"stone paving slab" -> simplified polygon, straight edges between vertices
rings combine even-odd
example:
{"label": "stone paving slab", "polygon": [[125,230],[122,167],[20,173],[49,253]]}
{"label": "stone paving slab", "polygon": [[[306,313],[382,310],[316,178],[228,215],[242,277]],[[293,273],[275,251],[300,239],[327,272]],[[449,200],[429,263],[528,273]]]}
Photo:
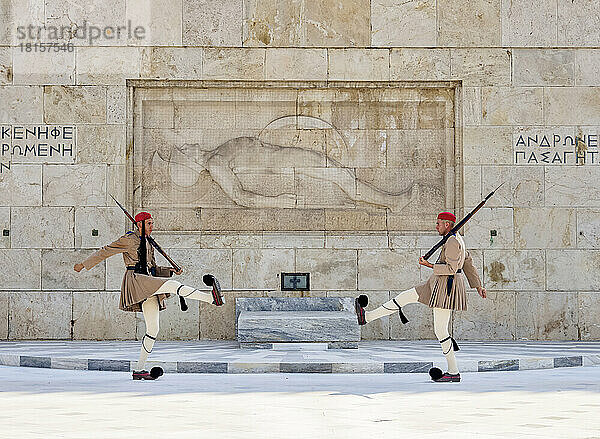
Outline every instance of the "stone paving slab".
{"label": "stone paving slab", "polygon": [[[240,349],[236,341],[201,341],[167,342],[157,342],[148,362],[148,367],[159,365],[168,373],[415,373],[425,373],[433,366],[446,368],[445,360],[436,341],[360,341],[358,349],[315,349],[289,350]],[[511,371],[600,365],[600,342],[554,342],[521,341],[517,342],[462,342],[457,357],[461,372]],[[140,345],[139,341],[28,341],[12,342],[0,342],[0,365],[43,368],[110,371],[130,371],[138,358]]]}

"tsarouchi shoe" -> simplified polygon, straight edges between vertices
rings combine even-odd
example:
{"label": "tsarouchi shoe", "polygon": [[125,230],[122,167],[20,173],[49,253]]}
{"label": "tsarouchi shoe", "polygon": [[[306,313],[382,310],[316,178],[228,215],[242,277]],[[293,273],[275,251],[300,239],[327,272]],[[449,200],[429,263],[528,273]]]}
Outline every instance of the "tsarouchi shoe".
{"label": "tsarouchi shoe", "polygon": [[364,325],[368,322],[366,322],[365,313],[364,307],[366,307],[368,303],[368,297],[365,295],[360,295],[359,297],[355,299],[355,311],[357,316],[357,320],[359,325]]}
{"label": "tsarouchi shoe", "polygon": [[213,303],[217,306],[222,306],[224,303],[223,295],[222,294],[220,285],[217,279],[213,275],[207,274],[203,276],[203,281],[207,286],[211,286],[212,288],[211,292],[213,297]]}
{"label": "tsarouchi shoe", "polygon": [[217,279],[215,277],[212,287],[213,303],[217,306],[222,306],[224,303],[224,301],[221,290],[220,285]]}
{"label": "tsarouchi shoe", "polygon": [[148,372],[149,371],[143,370],[141,371],[133,371],[133,380],[154,380],[158,378],[159,377],[153,376]]}
{"label": "tsarouchi shoe", "polygon": [[446,372],[440,378],[433,380],[436,382],[460,382],[461,378],[459,373],[457,374],[450,374]]}

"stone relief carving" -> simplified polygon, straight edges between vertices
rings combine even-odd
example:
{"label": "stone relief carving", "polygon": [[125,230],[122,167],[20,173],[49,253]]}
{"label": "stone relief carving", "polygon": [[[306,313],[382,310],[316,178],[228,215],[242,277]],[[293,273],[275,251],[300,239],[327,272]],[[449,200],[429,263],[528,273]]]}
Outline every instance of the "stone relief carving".
{"label": "stone relief carving", "polygon": [[160,212],[168,228],[180,229],[183,216],[187,218],[185,227],[213,230],[276,230],[280,227],[296,230],[429,230],[432,219],[439,210],[454,208],[456,195],[453,187],[462,169],[455,143],[453,90],[447,87],[355,87],[344,85],[312,85],[296,88],[269,83],[260,88],[234,83],[193,87],[189,84],[137,89],[133,110],[132,188],[138,207]]}
{"label": "stone relief carving", "polygon": [[[349,201],[358,205],[387,208],[394,212],[400,212],[418,197],[418,185],[414,184],[399,192],[386,191],[358,178],[354,169],[344,166],[325,152],[299,147],[281,145],[267,141],[268,133],[280,129],[286,130],[295,127],[316,130],[335,130],[340,144],[345,145],[345,140],[339,131],[326,121],[315,117],[290,115],[275,119],[254,137],[248,136],[235,137],[211,149],[205,149],[200,143],[187,143],[176,145],[166,154],[156,153],[152,160],[152,168],[167,168],[170,182],[181,191],[190,192],[198,185],[198,181],[207,174],[216,183],[235,205],[242,207],[261,208],[292,208],[313,207],[321,203],[302,200],[302,193],[297,193],[298,186],[309,185],[312,193],[318,192],[320,187],[332,186],[339,191],[324,202],[323,206],[347,206]],[[293,182],[284,183],[292,178]]]}

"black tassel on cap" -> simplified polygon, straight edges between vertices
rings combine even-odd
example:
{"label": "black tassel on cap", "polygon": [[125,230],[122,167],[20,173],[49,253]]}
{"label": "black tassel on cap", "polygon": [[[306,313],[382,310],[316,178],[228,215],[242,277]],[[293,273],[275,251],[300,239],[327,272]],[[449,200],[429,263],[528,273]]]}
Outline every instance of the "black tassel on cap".
{"label": "black tassel on cap", "polygon": [[138,261],[135,266],[134,272],[141,274],[148,275],[147,256],[147,240],[145,230],[145,220],[142,220],[140,240],[140,243],[137,250],[138,257]]}

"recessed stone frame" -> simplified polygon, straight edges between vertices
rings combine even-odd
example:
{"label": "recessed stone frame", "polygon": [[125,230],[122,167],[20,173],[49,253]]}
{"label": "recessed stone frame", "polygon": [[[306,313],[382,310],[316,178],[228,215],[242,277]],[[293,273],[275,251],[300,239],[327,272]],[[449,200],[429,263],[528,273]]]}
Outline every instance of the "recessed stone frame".
{"label": "recessed stone frame", "polygon": [[430,231],[437,212],[443,209],[462,214],[463,186],[462,177],[461,83],[456,81],[426,82],[164,81],[159,80],[129,80],[128,85],[128,143],[127,154],[129,207],[153,211],[159,230],[182,231],[389,231],[411,232]]}

